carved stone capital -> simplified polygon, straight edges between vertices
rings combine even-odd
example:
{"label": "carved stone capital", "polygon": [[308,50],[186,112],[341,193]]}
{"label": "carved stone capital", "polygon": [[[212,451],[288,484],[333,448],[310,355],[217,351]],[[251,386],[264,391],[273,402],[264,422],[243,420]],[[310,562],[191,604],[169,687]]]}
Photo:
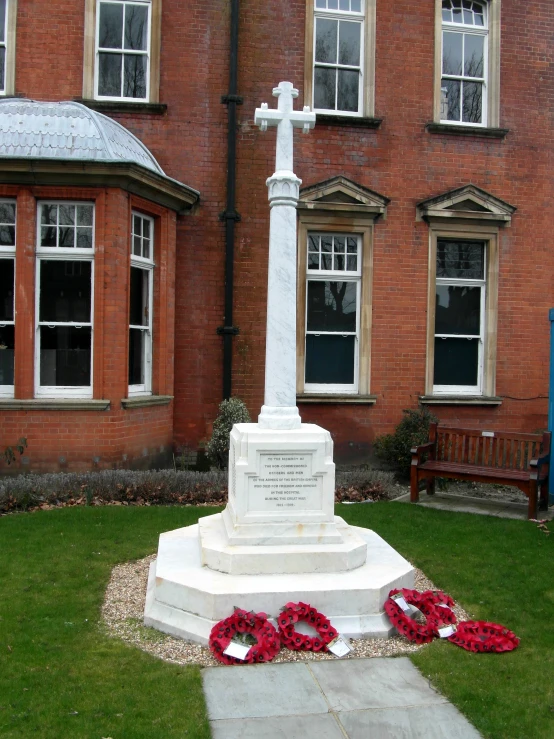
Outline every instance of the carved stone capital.
{"label": "carved stone capital", "polygon": [[291,205],[295,207],[299,197],[299,189],[302,182],[293,172],[286,171],[277,172],[266,181],[269,190],[268,197],[270,203],[270,207],[277,205]]}

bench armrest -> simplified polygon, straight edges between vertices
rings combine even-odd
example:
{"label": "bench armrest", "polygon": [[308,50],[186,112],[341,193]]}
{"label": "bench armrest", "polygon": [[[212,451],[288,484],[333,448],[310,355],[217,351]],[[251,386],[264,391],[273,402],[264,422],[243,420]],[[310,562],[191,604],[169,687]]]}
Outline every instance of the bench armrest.
{"label": "bench armrest", "polygon": [[531,468],[539,468],[546,464],[550,464],[550,454],[548,453],[543,455],[536,459],[532,459],[529,464]]}
{"label": "bench armrest", "polygon": [[421,460],[422,455],[426,452],[430,452],[435,449],[436,442],[430,441],[418,446],[411,449],[412,459],[412,464],[418,464]]}

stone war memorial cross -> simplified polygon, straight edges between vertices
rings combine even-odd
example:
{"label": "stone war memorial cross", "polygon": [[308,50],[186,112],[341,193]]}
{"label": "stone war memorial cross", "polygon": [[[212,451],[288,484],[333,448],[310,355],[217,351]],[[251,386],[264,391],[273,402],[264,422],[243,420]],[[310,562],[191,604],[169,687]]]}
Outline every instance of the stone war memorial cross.
{"label": "stone war memorial cross", "polygon": [[306,107],[300,112],[293,109],[293,99],[299,95],[290,82],[281,82],[272,92],[278,99],[277,110],[264,104],[255,110],[255,123],[265,132],[269,126],[277,126],[276,171],[268,180],[270,212],[265,388],[264,402],[257,423],[235,424],[230,435],[228,502],[224,512],[199,519],[199,524],[161,534],[157,558],[150,569],[144,623],[168,633],[206,644],[212,625],[232,614],[234,606],[276,617],[287,602],[307,602],[330,618],[334,627],[345,636],[386,636],[394,630],[382,609],[391,587],[413,587],[414,568],[373,531],[350,526],[334,513],[335,471],[331,433],[315,424],[302,424],[296,402],[296,210],[301,182],[293,172],[293,130],[300,127],[306,133],[315,126],[316,115]]}

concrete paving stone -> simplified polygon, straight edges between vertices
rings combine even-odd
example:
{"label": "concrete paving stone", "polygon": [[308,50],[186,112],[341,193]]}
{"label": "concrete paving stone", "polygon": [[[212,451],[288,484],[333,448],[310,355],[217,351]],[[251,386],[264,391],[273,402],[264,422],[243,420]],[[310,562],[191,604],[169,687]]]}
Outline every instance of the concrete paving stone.
{"label": "concrete paving stone", "polygon": [[310,662],[310,668],[333,711],[349,711],[372,708],[382,708],[419,705],[427,706],[445,703],[446,699],[429,686],[428,681],[423,678],[407,657],[393,658],[375,658],[353,659],[342,661],[332,661]]}
{"label": "concrete paving stone", "polygon": [[202,672],[203,685],[210,720],[271,717],[286,715],[295,715],[324,714],[328,712],[328,706],[309,670],[304,663],[290,663],[286,664],[268,664],[206,668]]}
{"label": "concrete paving stone", "polygon": [[331,714],[324,715],[296,716],[281,716],[273,718],[258,718],[215,721],[210,722],[212,734],[212,739],[345,739],[344,734],[339,725],[336,718]]}
{"label": "concrete paving stone", "polygon": [[446,704],[421,707],[350,711],[337,713],[338,717],[349,739],[368,739],[372,737],[380,739],[446,739],[478,739],[482,736],[452,704]]}

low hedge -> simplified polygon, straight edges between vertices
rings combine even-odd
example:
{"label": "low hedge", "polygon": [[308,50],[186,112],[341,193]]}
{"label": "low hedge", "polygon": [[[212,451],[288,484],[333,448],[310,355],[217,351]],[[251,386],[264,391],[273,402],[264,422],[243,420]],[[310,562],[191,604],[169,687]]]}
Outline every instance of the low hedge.
{"label": "low hedge", "polygon": [[[30,474],[0,478],[0,514],[25,510],[46,509],[59,506],[89,505],[226,505],[228,472],[223,470],[212,470],[207,472],[163,470],[140,471],[126,470],[106,470],[97,472],[71,473]],[[385,499],[393,481],[393,474],[366,469],[359,469],[336,473],[336,502]]]}

